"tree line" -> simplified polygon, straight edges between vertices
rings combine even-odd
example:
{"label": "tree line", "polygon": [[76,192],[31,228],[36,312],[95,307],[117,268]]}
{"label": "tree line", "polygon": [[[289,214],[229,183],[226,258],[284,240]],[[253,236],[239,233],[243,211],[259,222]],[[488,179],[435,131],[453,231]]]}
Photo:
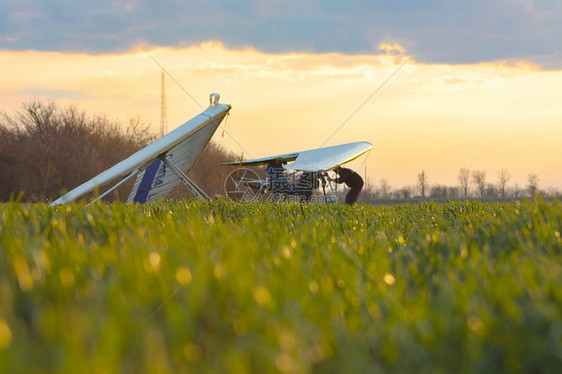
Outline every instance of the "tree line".
{"label": "tree line", "polygon": [[[36,100],[23,104],[23,109],[13,116],[4,113],[0,114],[0,201],[9,201],[22,193],[21,202],[43,202],[52,201],[68,191],[114,165],[155,140],[156,136],[150,130],[150,125],[144,122],[137,116],[130,118],[128,124],[123,124],[109,118],[105,115],[89,115],[73,106],[61,108],[54,102],[44,102]],[[222,185],[229,169],[217,167],[217,163],[233,160],[234,156],[212,142],[205,150],[190,174],[191,178],[210,194],[222,193]],[[127,198],[134,181],[130,180],[116,191],[108,200],[123,200]],[[176,198],[188,193],[186,188],[182,186],[173,192]],[[102,193],[108,186],[97,192]]]}
{"label": "tree line", "polygon": [[496,172],[497,180],[496,184],[487,180],[487,170],[470,170],[466,168],[460,168],[457,174],[458,185],[450,186],[439,184],[430,185],[427,174],[423,169],[417,176],[417,181],[416,185],[397,188],[392,188],[386,179],[381,179],[378,185],[367,187],[362,196],[362,200],[389,199],[439,198],[518,198],[532,196],[538,192],[546,196],[560,196],[560,192],[556,189],[540,190],[539,185],[540,180],[536,173],[529,173],[526,186],[509,185],[512,176],[508,169],[504,168]]}

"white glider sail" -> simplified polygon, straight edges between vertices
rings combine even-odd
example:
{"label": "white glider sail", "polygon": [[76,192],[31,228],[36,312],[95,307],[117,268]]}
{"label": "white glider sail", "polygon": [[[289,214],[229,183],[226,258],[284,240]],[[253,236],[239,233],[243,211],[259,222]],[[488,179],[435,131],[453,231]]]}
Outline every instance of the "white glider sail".
{"label": "white glider sail", "polygon": [[188,188],[197,196],[207,197],[203,191],[194,184],[186,175],[192,168],[216,130],[231,108],[230,104],[218,104],[218,94],[212,94],[210,107],[200,114],[126,159],[72,190],[52,203],[51,206],[64,204],[72,201],[106,184],[119,178],[124,178],[128,179],[137,174],[136,182],[128,200],[141,203],[162,200],[181,182],[185,183]]}
{"label": "white glider sail", "polygon": [[[181,181],[165,161],[157,157],[149,166],[138,174],[133,188],[128,198],[128,202],[136,202],[141,203],[158,201],[166,198],[177,186]],[[166,161],[172,162],[175,166],[186,174],[191,170],[200,155],[210,140],[220,123],[220,120],[214,120],[206,126],[193,134],[177,145],[169,150],[166,155]]]}
{"label": "white glider sail", "polygon": [[285,169],[312,172],[327,171],[349,162],[357,158],[373,148],[370,142],[354,142],[340,145],[292,153],[238,162],[229,162],[222,165],[245,165],[249,166],[256,165],[265,165],[274,162],[290,162],[283,166]]}

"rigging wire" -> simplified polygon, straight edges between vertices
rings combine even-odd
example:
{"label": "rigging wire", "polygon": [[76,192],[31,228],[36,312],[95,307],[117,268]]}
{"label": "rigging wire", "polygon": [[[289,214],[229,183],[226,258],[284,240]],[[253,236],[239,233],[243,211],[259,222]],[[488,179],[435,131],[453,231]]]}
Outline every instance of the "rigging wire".
{"label": "rigging wire", "polygon": [[147,54],[156,64],[160,66],[165,73],[185,92],[201,109],[205,109],[204,108],[188,91],[171,75],[164,67],[164,66],[159,63],[151,54],[147,52]]}
{"label": "rigging wire", "polygon": [[[201,109],[205,109],[183,86],[180,82],[176,80],[172,74],[164,68],[164,66],[157,61],[155,57],[150,54],[151,53],[145,52],[158,66],[160,66],[163,71],[188,95]],[[252,158],[254,157],[227,131],[225,125],[224,127],[222,123],[218,126],[223,130],[223,138],[225,132],[242,150]]]}
{"label": "rigging wire", "polygon": [[232,140],[242,149],[244,155],[245,152],[250,158],[254,158],[251,153],[246,150],[223,126],[221,123],[220,127],[223,129],[223,133],[227,133],[225,134]]}
{"label": "rigging wire", "polygon": [[367,173],[367,161],[372,149],[370,149],[367,153],[364,159],[363,164],[364,169],[365,177],[364,183],[367,191],[371,190],[369,189]]}
{"label": "rigging wire", "polygon": [[358,112],[385,86],[412,57],[410,56],[381,84],[355,111],[323,142],[320,147],[322,147],[342,128],[349,122],[352,118]]}

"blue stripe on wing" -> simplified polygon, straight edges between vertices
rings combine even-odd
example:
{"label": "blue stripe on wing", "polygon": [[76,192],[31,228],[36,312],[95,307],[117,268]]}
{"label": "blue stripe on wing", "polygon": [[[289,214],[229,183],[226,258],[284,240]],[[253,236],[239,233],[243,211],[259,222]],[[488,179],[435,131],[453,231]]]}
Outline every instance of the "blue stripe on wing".
{"label": "blue stripe on wing", "polygon": [[158,157],[150,166],[146,169],[133,201],[139,203],[145,203],[148,197],[149,193],[152,188],[153,183],[157,172],[162,162]]}

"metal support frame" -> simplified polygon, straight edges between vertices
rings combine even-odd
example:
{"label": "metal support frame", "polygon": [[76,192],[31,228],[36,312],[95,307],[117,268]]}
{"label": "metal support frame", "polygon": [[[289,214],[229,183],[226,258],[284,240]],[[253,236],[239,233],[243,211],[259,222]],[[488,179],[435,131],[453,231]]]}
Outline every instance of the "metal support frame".
{"label": "metal support frame", "polygon": [[209,196],[199,187],[184,173],[169,160],[165,155],[158,156],[165,164],[168,167],[173,171],[180,180],[197,199],[202,201],[206,200],[210,200]]}
{"label": "metal support frame", "polygon": [[332,185],[332,181],[330,180],[329,182],[330,188],[332,192],[333,198],[334,196],[334,201],[339,202],[339,199],[337,195],[337,185],[334,181],[334,185],[336,186],[335,190],[334,187]]}
{"label": "metal support frame", "polygon": [[267,177],[265,181],[258,179],[246,178],[242,177],[240,180],[244,182],[245,182],[246,186],[250,187],[251,188],[250,184],[256,184],[260,185],[260,186],[256,194],[258,196],[260,196],[264,190],[268,185],[268,179]]}
{"label": "metal support frame", "polygon": [[118,183],[96,198],[86,205],[88,206],[92,204],[106,196],[117,188],[124,183],[137,174],[140,170],[141,169],[137,169],[124,178]]}
{"label": "metal support frame", "polygon": [[[339,202],[339,199],[337,195],[337,184],[329,175],[327,170],[325,173],[327,181],[331,191],[334,198],[334,201]],[[324,193],[325,195],[325,191],[324,189]],[[335,185],[335,189],[334,187]]]}

